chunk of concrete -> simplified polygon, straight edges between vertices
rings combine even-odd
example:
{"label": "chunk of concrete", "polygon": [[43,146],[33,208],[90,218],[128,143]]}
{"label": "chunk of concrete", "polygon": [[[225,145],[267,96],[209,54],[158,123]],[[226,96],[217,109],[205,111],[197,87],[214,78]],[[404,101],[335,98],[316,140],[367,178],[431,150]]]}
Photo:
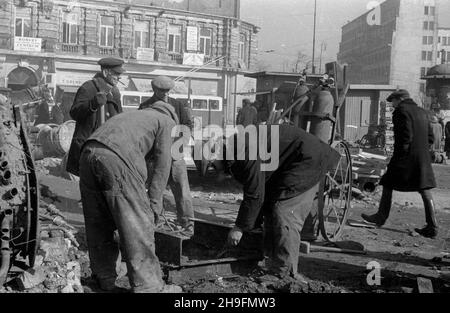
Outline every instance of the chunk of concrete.
{"label": "chunk of concrete", "polygon": [[417,280],[418,292],[421,293],[434,293],[432,284],[431,280],[423,277],[418,277]]}

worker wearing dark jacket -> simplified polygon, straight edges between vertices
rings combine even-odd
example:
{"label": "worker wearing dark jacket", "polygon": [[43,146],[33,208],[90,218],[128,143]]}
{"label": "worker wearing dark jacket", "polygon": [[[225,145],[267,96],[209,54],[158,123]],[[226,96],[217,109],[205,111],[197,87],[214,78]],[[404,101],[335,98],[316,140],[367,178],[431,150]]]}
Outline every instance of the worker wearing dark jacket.
{"label": "worker wearing dark jacket", "polygon": [[[78,89],[72,106],[70,112],[71,117],[76,121],[76,125],[69,152],[66,170],[70,173],[79,176],[79,160],[81,148],[84,143],[87,139],[101,124],[102,120],[106,120],[122,112],[122,108],[119,89],[116,86],[120,76],[125,70],[122,68],[123,60],[112,58],[103,58],[98,63],[101,67],[101,72],[97,73],[92,80],[87,81]],[[105,115],[102,119],[100,112],[102,111],[101,106],[105,108]]]}
{"label": "worker wearing dark jacket", "polygon": [[[116,277],[116,262],[120,250],[114,239],[114,230],[118,230],[122,255],[126,257],[127,273],[133,292],[156,292],[165,291],[159,261],[155,253],[155,244],[154,240],[155,220],[162,212],[163,193],[167,184],[171,163],[171,147],[172,143],[171,132],[176,123],[175,113],[163,103],[156,103],[153,109],[123,113],[113,117],[93,133],[83,146],[80,161],[80,184],[91,270],[103,290],[114,290]],[[147,173],[147,162],[149,158],[153,160],[152,176],[147,197],[146,189]]]}
{"label": "worker wearing dark jacket", "polygon": [[[172,161],[171,172],[169,180],[169,185],[175,198],[178,222],[181,227],[181,233],[186,236],[191,237],[194,233],[194,221],[193,223],[194,213],[192,203],[192,199],[187,172],[186,164],[183,158]],[[139,109],[151,108],[156,101],[163,101],[173,107],[178,119],[180,125],[184,125],[192,129],[191,118],[190,113],[184,105],[175,99],[168,97],[168,93],[175,85],[171,78],[164,76],[157,76],[152,82],[152,87],[154,91],[154,95],[140,105]]]}
{"label": "worker wearing dark jacket", "polygon": [[392,102],[395,109],[393,113],[394,135],[394,152],[387,169],[380,182],[383,187],[383,190],[378,211],[375,215],[361,214],[366,221],[382,226],[386,221],[389,216],[391,208],[392,196],[393,190],[404,192],[409,192],[416,191],[420,193],[424,203],[427,227],[415,230],[421,235],[432,238],[436,237],[438,228],[435,216],[433,198],[430,190],[436,187],[435,179],[431,163],[431,157],[429,152],[429,148],[433,143],[433,135],[428,116],[425,110],[421,108],[409,97],[409,93],[405,90],[400,90],[391,94],[387,99],[388,102]]}
{"label": "worker wearing dark jacket", "polygon": [[[229,233],[228,238],[229,244],[236,245],[240,242],[243,232],[250,231],[260,226],[261,217],[263,217],[264,227],[264,240],[265,252],[270,261],[269,268],[272,273],[282,277],[292,276],[301,277],[298,273],[298,267],[300,243],[302,229],[305,222],[312,210],[317,210],[315,198],[317,194],[319,182],[324,177],[326,170],[337,162],[339,155],[330,146],[322,142],[316,137],[296,127],[287,125],[275,125],[271,127],[278,128],[278,134],[272,130],[268,132],[268,143],[271,143],[271,136],[275,136],[274,141],[279,143],[279,154],[271,157],[278,158],[278,166],[270,171],[262,171],[262,163],[259,158],[255,160],[249,159],[249,148],[254,147],[250,144],[236,148],[235,156],[245,151],[245,158],[239,158],[235,161],[225,161],[226,166],[235,178],[243,184],[243,196],[235,226]],[[276,150],[271,147],[264,151]]]}

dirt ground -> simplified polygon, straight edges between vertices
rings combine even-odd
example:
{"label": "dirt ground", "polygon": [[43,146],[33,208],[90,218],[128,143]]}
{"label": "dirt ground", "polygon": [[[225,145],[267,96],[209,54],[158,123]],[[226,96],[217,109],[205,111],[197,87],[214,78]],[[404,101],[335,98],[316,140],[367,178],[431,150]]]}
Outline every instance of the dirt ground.
{"label": "dirt ground", "polygon": [[[270,292],[325,292],[354,293],[369,292],[384,293],[388,292],[401,293],[417,292],[417,278],[422,277],[431,280],[434,292],[450,292],[450,282],[443,279],[441,274],[450,270],[450,260],[447,256],[450,252],[450,166],[435,166],[435,170],[438,186],[433,193],[437,207],[437,217],[441,231],[437,238],[433,240],[421,237],[413,231],[415,227],[422,227],[425,223],[423,207],[420,196],[415,193],[394,193],[393,208],[389,220],[382,228],[346,227],[339,241],[363,246],[367,253],[359,255],[329,252],[314,252],[300,255],[299,270],[308,280],[308,286],[291,281],[282,283],[259,278],[258,269],[249,275],[239,275],[191,280],[181,285],[185,293],[196,293],[247,292],[251,293]],[[233,225],[242,196],[240,185],[230,179],[218,183],[214,177],[201,178],[193,169],[189,174],[196,216],[198,218],[229,225]],[[89,277],[90,273],[84,237],[84,228],[81,208],[76,200],[79,196],[76,190],[77,183],[64,181],[64,184],[52,175],[51,166],[46,166],[42,189],[45,200],[54,202],[66,215],[71,224],[79,230],[77,237],[81,245],[82,282],[85,292],[98,292]],[[348,222],[361,222],[360,213],[375,213],[382,189],[378,188],[374,193],[364,194],[365,199],[353,200]],[[368,264],[374,261],[380,265],[381,283],[377,285],[368,285],[367,280],[372,268],[368,269]],[[125,289],[129,288],[124,263],[121,263],[122,273],[118,283]],[[174,201],[170,192],[166,190],[165,201],[167,210],[174,210]],[[320,237],[317,244],[324,242]]]}

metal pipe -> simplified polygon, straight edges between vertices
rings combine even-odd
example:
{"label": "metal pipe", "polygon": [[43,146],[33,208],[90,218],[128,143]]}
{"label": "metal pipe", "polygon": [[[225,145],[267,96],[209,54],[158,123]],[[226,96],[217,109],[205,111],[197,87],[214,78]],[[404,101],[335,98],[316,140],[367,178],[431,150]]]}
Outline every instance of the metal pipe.
{"label": "metal pipe", "polygon": [[11,171],[7,170],[0,175],[0,183],[5,186],[11,184],[11,180],[12,174],[11,176]]}
{"label": "metal pipe", "polygon": [[1,228],[0,247],[1,251],[0,252],[1,256],[0,275],[0,286],[2,286],[6,281],[7,276],[10,264],[11,252],[9,244],[10,238],[10,226],[11,214],[4,214],[1,224]]}

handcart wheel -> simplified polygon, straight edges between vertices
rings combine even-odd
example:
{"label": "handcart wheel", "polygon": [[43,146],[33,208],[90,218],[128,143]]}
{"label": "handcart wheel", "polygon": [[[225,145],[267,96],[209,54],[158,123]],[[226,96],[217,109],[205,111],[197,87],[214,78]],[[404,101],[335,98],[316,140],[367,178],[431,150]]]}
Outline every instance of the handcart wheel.
{"label": "handcart wheel", "polygon": [[330,241],[336,241],[341,235],[347,220],[349,211],[351,207],[352,183],[352,164],[350,152],[346,144],[340,140],[332,143],[332,148],[339,152],[340,156],[339,161],[334,169],[327,172],[324,179],[319,183],[318,204],[319,221],[321,233],[325,240]]}

